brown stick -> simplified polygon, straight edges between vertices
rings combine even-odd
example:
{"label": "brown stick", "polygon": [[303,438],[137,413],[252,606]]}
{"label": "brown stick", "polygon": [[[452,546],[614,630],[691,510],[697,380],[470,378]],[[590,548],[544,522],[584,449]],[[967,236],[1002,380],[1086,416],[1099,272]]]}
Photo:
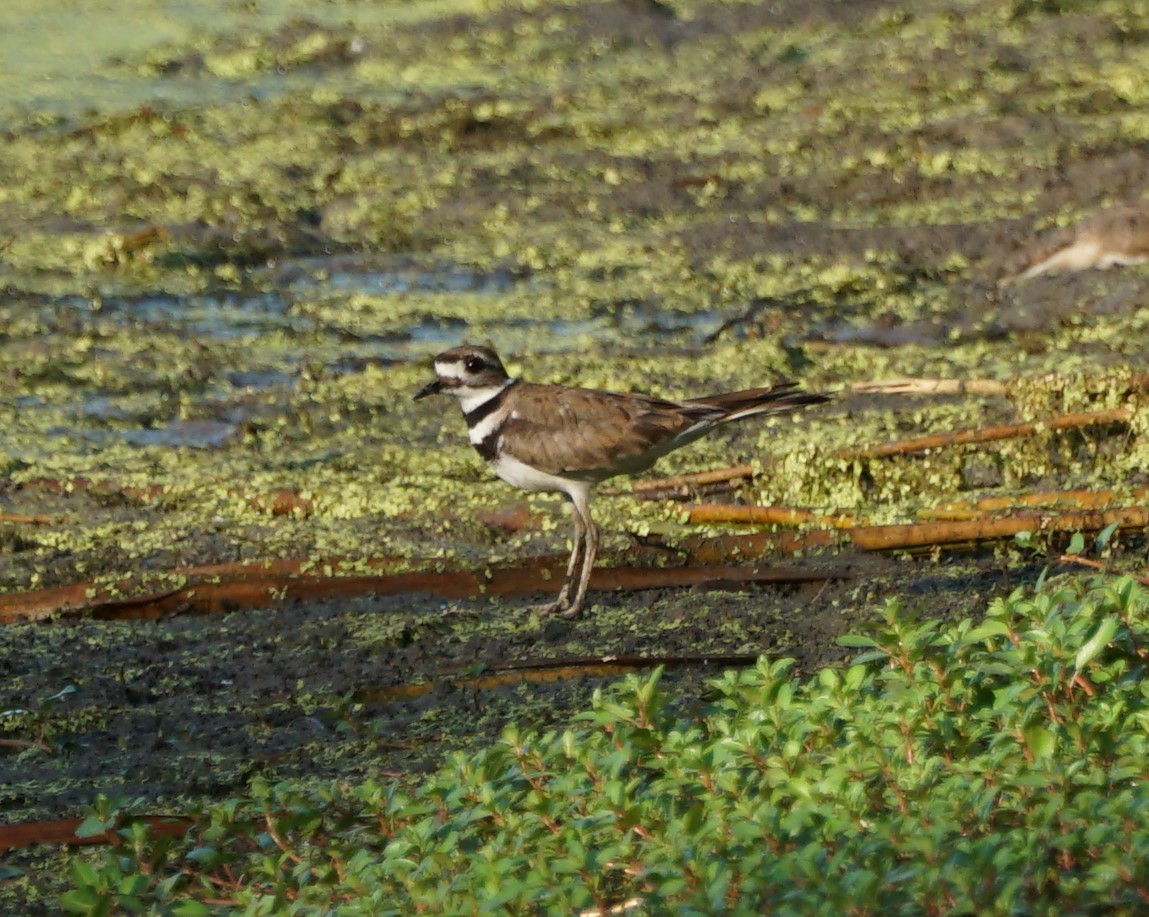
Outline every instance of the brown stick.
{"label": "brown stick", "polygon": [[855,516],[847,515],[823,515],[807,509],[771,506],[719,504],[711,503],[688,506],[690,523],[724,523],[769,524],[787,527],[796,527],[809,524],[829,528],[852,528],[856,526]]}
{"label": "brown stick", "polygon": [[0,513],[0,523],[42,525],[51,524],[57,521],[54,517],[46,515],[38,514]]}
{"label": "brown stick", "polygon": [[725,468],[634,482],[632,489],[634,493],[639,494],[654,491],[671,490],[724,482],[741,478],[755,476],[756,470],[752,464],[741,464]]}
{"label": "brown stick", "polygon": [[859,526],[838,534],[825,528],[799,532],[760,533],[689,539],[680,546],[693,563],[721,563],[737,557],[752,559],[768,553],[794,554],[809,549],[839,545],[844,536],[855,549],[866,551],[905,550],[1013,537],[1021,531],[1048,532],[1088,532],[1099,531],[1115,521],[1121,529],[1149,527],[1149,506],[1114,507],[1104,511],[1085,511],[1054,514],[1030,512],[996,519],[989,519],[876,526]]}
{"label": "brown stick", "polygon": [[38,740],[27,740],[7,738],[0,738],[0,748],[8,748],[20,750],[36,749],[44,752],[50,754],[54,753],[54,749],[45,742]]}
{"label": "brown stick", "polygon": [[[103,833],[81,838],[75,833],[84,820],[77,818],[66,818],[47,821],[31,822],[0,826],[0,852],[46,843],[73,845],[95,845],[111,843],[113,832]],[[179,815],[163,816],[144,816],[140,819],[148,823],[152,837],[175,836],[186,834],[193,822],[190,817]]]}
{"label": "brown stick", "polygon": [[997,380],[981,379],[962,380],[958,379],[933,379],[906,377],[876,381],[858,381],[850,384],[851,391],[858,394],[952,395],[957,394],[970,394],[990,396],[1004,396],[1008,394],[1008,384]]}
{"label": "brown stick", "polygon": [[1115,522],[1119,528],[1139,528],[1149,526],[1149,507],[1133,506],[1095,512],[1083,511],[1055,515],[1028,513],[995,519],[924,523],[907,525],[865,526],[850,530],[850,538],[855,547],[868,551],[892,550],[1007,538],[1024,531],[1045,532],[1085,532],[1098,531]]}
{"label": "brown stick", "polygon": [[[931,508],[921,510],[917,514],[919,518],[933,520],[951,520],[981,518],[988,513],[1020,507],[1068,507],[1097,509],[1108,507],[1122,498],[1111,490],[1100,490],[1079,489],[1064,491],[1054,491],[984,497],[974,501],[948,501]],[[1149,498],[1149,488],[1136,488],[1129,495],[1138,500]]]}
{"label": "brown stick", "polygon": [[375,704],[421,697],[445,684],[457,689],[491,690],[510,685],[529,683],[550,683],[586,677],[615,677],[661,665],[672,668],[695,666],[731,667],[753,665],[762,653],[745,654],[684,654],[644,656],[632,655],[597,657],[574,657],[551,660],[533,660],[520,663],[496,663],[478,675],[464,675],[460,666],[453,671],[436,673],[447,677],[432,681],[407,683],[359,689],[353,695],[357,702]]}
{"label": "brown stick", "polygon": [[853,448],[839,451],[838,456],[845,458],[879,458],[917,453],[950,446],[996,441],[1031,436],[1046,430],[1059,430],[1128,422],[1132,412],[1125,407],[1099,411],[1058,415],[1045,420],[944,433],[891,442],[859,449]]}
{"label": "brown stick", "polygon": [[1059,562],[1075,564],[1098,570],[1109,574],[1130,576],[1135,580],[1145,585],[1149,585],[1149,576],[1140,576],[1117,569],[1100,562],[1074,554],[1062,554],[1059,558]]}
{"label": "brown stick", "polygon": [[[911,377],[903,377],[886,380],[860,381],[850,383],[849,389],[857,394],[953,395],[966,394],[992,396],[1007,396],[1019,379],[1002,380],[980,379],[938,379]],[[1149,386],[1149,373],[1139,373],[1128,376],[1102,376],[1101,380],[1123,378],[1127,383],[1125,393],[1143,390]],[[1063,388],[1067,380],[1057,374],[1048,374],[1041,379],[1052,386],[1060,384]]]}
{"label": "brown stick", "polygon": [[[425,593],[456,599],[485,595],[520,596],[557,589],[563,567],[561,559],[547,557],[526,565],[482,571],[418,571],[380,575],[312,575],[301,571],[303,562],[281,562],[274,565],[228,565],[187,569],[172,573],[184,583],[180,587],[124,599],[108,597],[111,593],[122,594],[133,587],[130,579],[93,595],[94,585],[88,582],[0,596],[0,624],[48,618],[58,614],[85,615],[108,620],[151,618],[176,612],[212,613],[243,608],[266,607],[284,599],[358,595],[372,592],[378,595]],[[713,583],[789,583],[820,582],[848,574],[783,567],[640,567],[598,568],[592,572],[591,589],[621,591],[690,586],[704,587]]]}

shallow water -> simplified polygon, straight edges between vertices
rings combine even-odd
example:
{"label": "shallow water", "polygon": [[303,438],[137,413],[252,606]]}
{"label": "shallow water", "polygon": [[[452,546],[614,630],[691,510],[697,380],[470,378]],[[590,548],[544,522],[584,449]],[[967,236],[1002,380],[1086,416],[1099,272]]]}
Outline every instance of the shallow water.
{"label": "shallow water", "polygon": [[[304,0],[261,0],[257,3],[227,3],[214,0],[82,0],[55,3],[42,0],[6,0],[0,6],[0,68],[5,88],[0,100],[0,120],[76,118],[90,112],[110,114],[143,106],[174,107],[240,100],[246,96],[262,98],[319,85],[329,90],[350,88],[369,92],[371,87],[349,75],[343,78],[338,71],[285,72],[280,68],[244,70],[238,58],[229,71],[226,58],[181,68],[174,76],[152,73],[155,68],[143,64],[157,48],[197,45],[210,36],[274,31],[294,23],[310,23],[325,29],[341,29],[352,15],[358,26],[365,29],[431,14],[445,4],[315,3]],[[450,6],[458,10],[467,4],[452,2]]]}

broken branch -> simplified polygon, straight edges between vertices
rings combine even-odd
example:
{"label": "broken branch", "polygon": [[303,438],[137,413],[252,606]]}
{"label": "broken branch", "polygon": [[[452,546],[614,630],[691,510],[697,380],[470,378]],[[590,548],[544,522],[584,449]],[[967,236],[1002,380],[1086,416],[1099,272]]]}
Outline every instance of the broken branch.
{"label": "broken branch", "polygon": [[1114,568],[1109,565],[1075,554],[1062,554],[1059,558],[1060,562],[1073,564],[1086,567],[1110,574],[1128,576],[1145,585],[1149,585],[1149,576],[1141,576]]}
{"label": "broken branch", "polygon": [[[487,570],[423,571],[377,575],[322,575],[303,572],[303,562],[283,562],[273,565],[223,565],[175,571],[171,576],[183,583],[179,587],[128,598],[111,598],[131,589],[131,580],[98,590],[91,582],[0,596],[0,624],[48,618],[59,614],[84,615],[110,620],[149,618],[179,612],[207,613],[269,606],[285,599],[359,595],[367,593],[382,595],[425,593],[455,600],[480,596],[521,596],[549,590],[561,578],[563,560],[547,557],[525,565]],[[590,587],[604,592],[736,583],[791,583],[820,582],[847,574],[786,568],[733,566],[697,567],[599,568],[592,572]]]}
{"label": "broken branch", "polygon": [[1130,419],[1131,413],[1126,407],[1099,411],[1058,415],[1045,420],[944,433],[885,443],[877,446],[839,450],[838,456],[845,458],[879,458],[918,453],[951,446],[989,442],[1031,436],[1047,430],[1059,430],[1124,423]]}
{"label": "broken branch", "polygon": [[1115,522],[1122,529],[1149,526],[1149,507],[1134,506],[1102,511],[1079,511],[1054,515],[1026,513],[995,519],[931,522],[903,525],[863,526],[849,531],[854,547],[868,551],[879,551],[938,546],[949,544],[1008,538],[1024,531],[1045,532],[1096,532]]}
{"label": "broken branch", "polygon": [[852,392],[859,394],[951,395],[960,394],[971,394],[987,396],[1004,396],[1008,394],[1008,384],[997,380],[981,379],[962,380],[958,379],[933,379],[906,377],[876,381],[860,381],[851,383],[850,388]]}
{"label": "broken branch", "polygon": [[828,528],[853,528],[856,524],[855,517],[848,515],[825,515],[806,509],[771,506],[710,503],[689,506],[689,523],[723,523],[768,524],[787,527],[796,527],[808,524]]}
{"label": "broken branch", "polygon": [[[975,501],[947,501],[917,513],[919,518],[933,520],[954,520],[980,518],[989,513],[1022,507],[1075,508],[1102,509],[1117,503],[1122,498],[1111,490],[1099,490],[1080,489],[1063,491],[1053,491],[983,497]],[[1149,498],[1149,488],[1137,488],[1129,495],[1139,500]]]}
{"label": "broken branch", "polygon": [[655,491],[673,490],[724,482],[754,476],[757,472],[752,464],[741,464],[725,468],[634,482],[632,489],[635,494],[648,494]]}

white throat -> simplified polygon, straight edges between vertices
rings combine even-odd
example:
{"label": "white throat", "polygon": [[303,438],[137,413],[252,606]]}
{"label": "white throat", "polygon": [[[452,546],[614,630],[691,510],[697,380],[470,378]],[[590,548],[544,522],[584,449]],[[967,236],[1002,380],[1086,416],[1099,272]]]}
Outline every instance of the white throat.
{"label": "white throat", "polygon": [[516,380],[508,379],[501,384],[481,387],[475,387],[463,386],[455,389],[454,393],[457,397],[464,413],[470,413],[498,395]]}

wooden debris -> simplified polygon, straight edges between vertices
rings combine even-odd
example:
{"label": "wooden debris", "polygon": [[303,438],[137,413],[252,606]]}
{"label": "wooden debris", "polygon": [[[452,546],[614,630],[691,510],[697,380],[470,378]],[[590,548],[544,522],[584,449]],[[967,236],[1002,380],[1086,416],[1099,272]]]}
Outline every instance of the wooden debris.
{"label": "wooden debris", "polygon": [[684,654],[639,656],[633,655],[574,657],[526,660],[492,664],[473,674],[463,667],[455,667],[449,672],[443,672],[447,677],[427,682],[409,683],[360,689],[353,694],[356,702],[374,704],[413,699],[443,688],[470,690],[489,690],[522,683],[550,683],[586,677],[616,678],[628,673],[663,666],[674,668],[693,666],[731,667],[753,665],[761,653],[745,654]]}
{"label": "wooden debris", "polygon": [[[84,821],[78,818],[62,818],[53,820],[0,825],[0,852],[28,847],[40,844],[50,844],[76,846],[109,844],[119,839],[114,831],[101,833],[85,837],[77,837],[76,831]],[[163,815],[159,816],[143,816],[138,819],[147,823],[152,837],[179,836],[187,833],[193,823],[191,817],[180,815]]]}
{"label": "wooden debris", "polygon": [[638,495],[648,495],[654,492],[671,491],[752,477],[757,473],[755,467],[750,464],[742,464],[714,470],[684,474],[662,478],[636,481],[633,485],[633,492]]}
{"label": "wooden debris", "polygon": [[1149,585],[1149,576],[1138,575],[1117,569],[1098,561],[1075,554],[1062,554],[1058,560],[1063,563],[1069,563],[1094,569],[1111,575],[1128,576],[1142,584]]}
{"label": "wooden debris", "polygon": [[952,544],[1009,538],[1021,532],[1096,532],[1115,522],[1120,529],[1149,527],[1149,506],[1131,506],[1101,511],[1081,511],[1056,514],[1021,513],[1001,518],[877,526],[863,526],[850,530],[849,535],[854,547],[867,551],[881,551],[940,546]]}
{"label": "wooden debris", "polygon": [[984,379],[932,379],[907,377],[876,381],[860,381],[851,383],[850,390],[857,394],[941,395],[951,395],[970,394],[986,396],[1006,396],[1009,391],[1008,383],[996,380]]}
{"label": "wooden debris", "polygon": [[[60,615],[92,617],[107,620],[149,618],[178,613],[214,613],[269,606],[286,599],[301,599],[368,594],[386,595],[424,593],[454,600],[479,596],[521,596],[549,590],[563,571],[563,559],[548,557],[526,565],[480,571],[442,571],[340,575],[334,571],[324,574],[304,572],[304,562],[282,562],[271,565],[222,565],[174,571],[169,578],[184,585],[143,595],[119,596],[111,591],[127,592],[133,587],[130,580],[113,588],[88,582],[0,596],[0,625],[26,619],[45,619]],[[597,591],[624,591],[691,586],[705,587],[709,583],[787,583],[820,582],[849,575],[841,572],[819,572],[787,567],[641,567],[597,568],[592,575],[590,588]]]}
{"label": "wooden debris", "polygon": [[1036,435],[1047,430],[1060,430],[1128,423],[1132,413],[1128,408],[1115,408],[1098,411],[1057,415],[1044,420],[950,432],[885,443],[876,446],[839,450],[839,457],[850,459],[862,458],[867,459],[913,454],[952,446],[990,442]]}
{"label": "wooden debris", "polygon": [[689,506],[689,523],[723,523],[768,524],[786,527],[795,527],[807,525],[829,528],[853,528],[856,524],[855,517],[848,515],[825,515],[807,509],[772,506],[709,503]]}
{"label": "wooden debris", "polygon": [[770,553],[793,554],[813,548],[849,546],[862,551],[884,551],[919,549],[1010,538],[1022,531],[1043,532],[1096,532],[1115,522],[1119,529],[1149,528],[1149,506],[1134,505],[1100,510],[1086,510],[1057,513],[1023,512],[999,518],[881,525],[859,525],[835,530],[819,528],[798,532],[774,532],[687,539],[682,547],[688,554],[692,563],[718,563],[739,557],[756,558]]}
{"label": "wooden debris", "polygon": [[[1077,489],[1065,491],[1050,491],[988,496],[972,501],[948,501],[917,512],[917,518],[931,520],[954,520],[983,518],[991,513],[1026,507],[1094,509],[1106,508],[1125,498],[1108,489],[1100,490]],[[1138,500],[1149,499],[1149,488],[1136,488],[1128,495]]]}
{"label": "wooden debris", "polygon": [[1064,271],[1075,272],[1093,268],[1106,269],[1117,266],[1143,263],[1149,259],[1149,203],[1140,202],[1108,208],[1072,228],[1054,232],[1031,254],[1027,268],[1019,273],[1007,275],[999,282],[1003,285],[1031,279],[1044,273]]}
{"label": "wooden debris", "polygon": [[32,525],[48,525],[53,524],[58,521],[56,517],[42,514],[32,514],[4,513],[0,512],[0,523]]}

